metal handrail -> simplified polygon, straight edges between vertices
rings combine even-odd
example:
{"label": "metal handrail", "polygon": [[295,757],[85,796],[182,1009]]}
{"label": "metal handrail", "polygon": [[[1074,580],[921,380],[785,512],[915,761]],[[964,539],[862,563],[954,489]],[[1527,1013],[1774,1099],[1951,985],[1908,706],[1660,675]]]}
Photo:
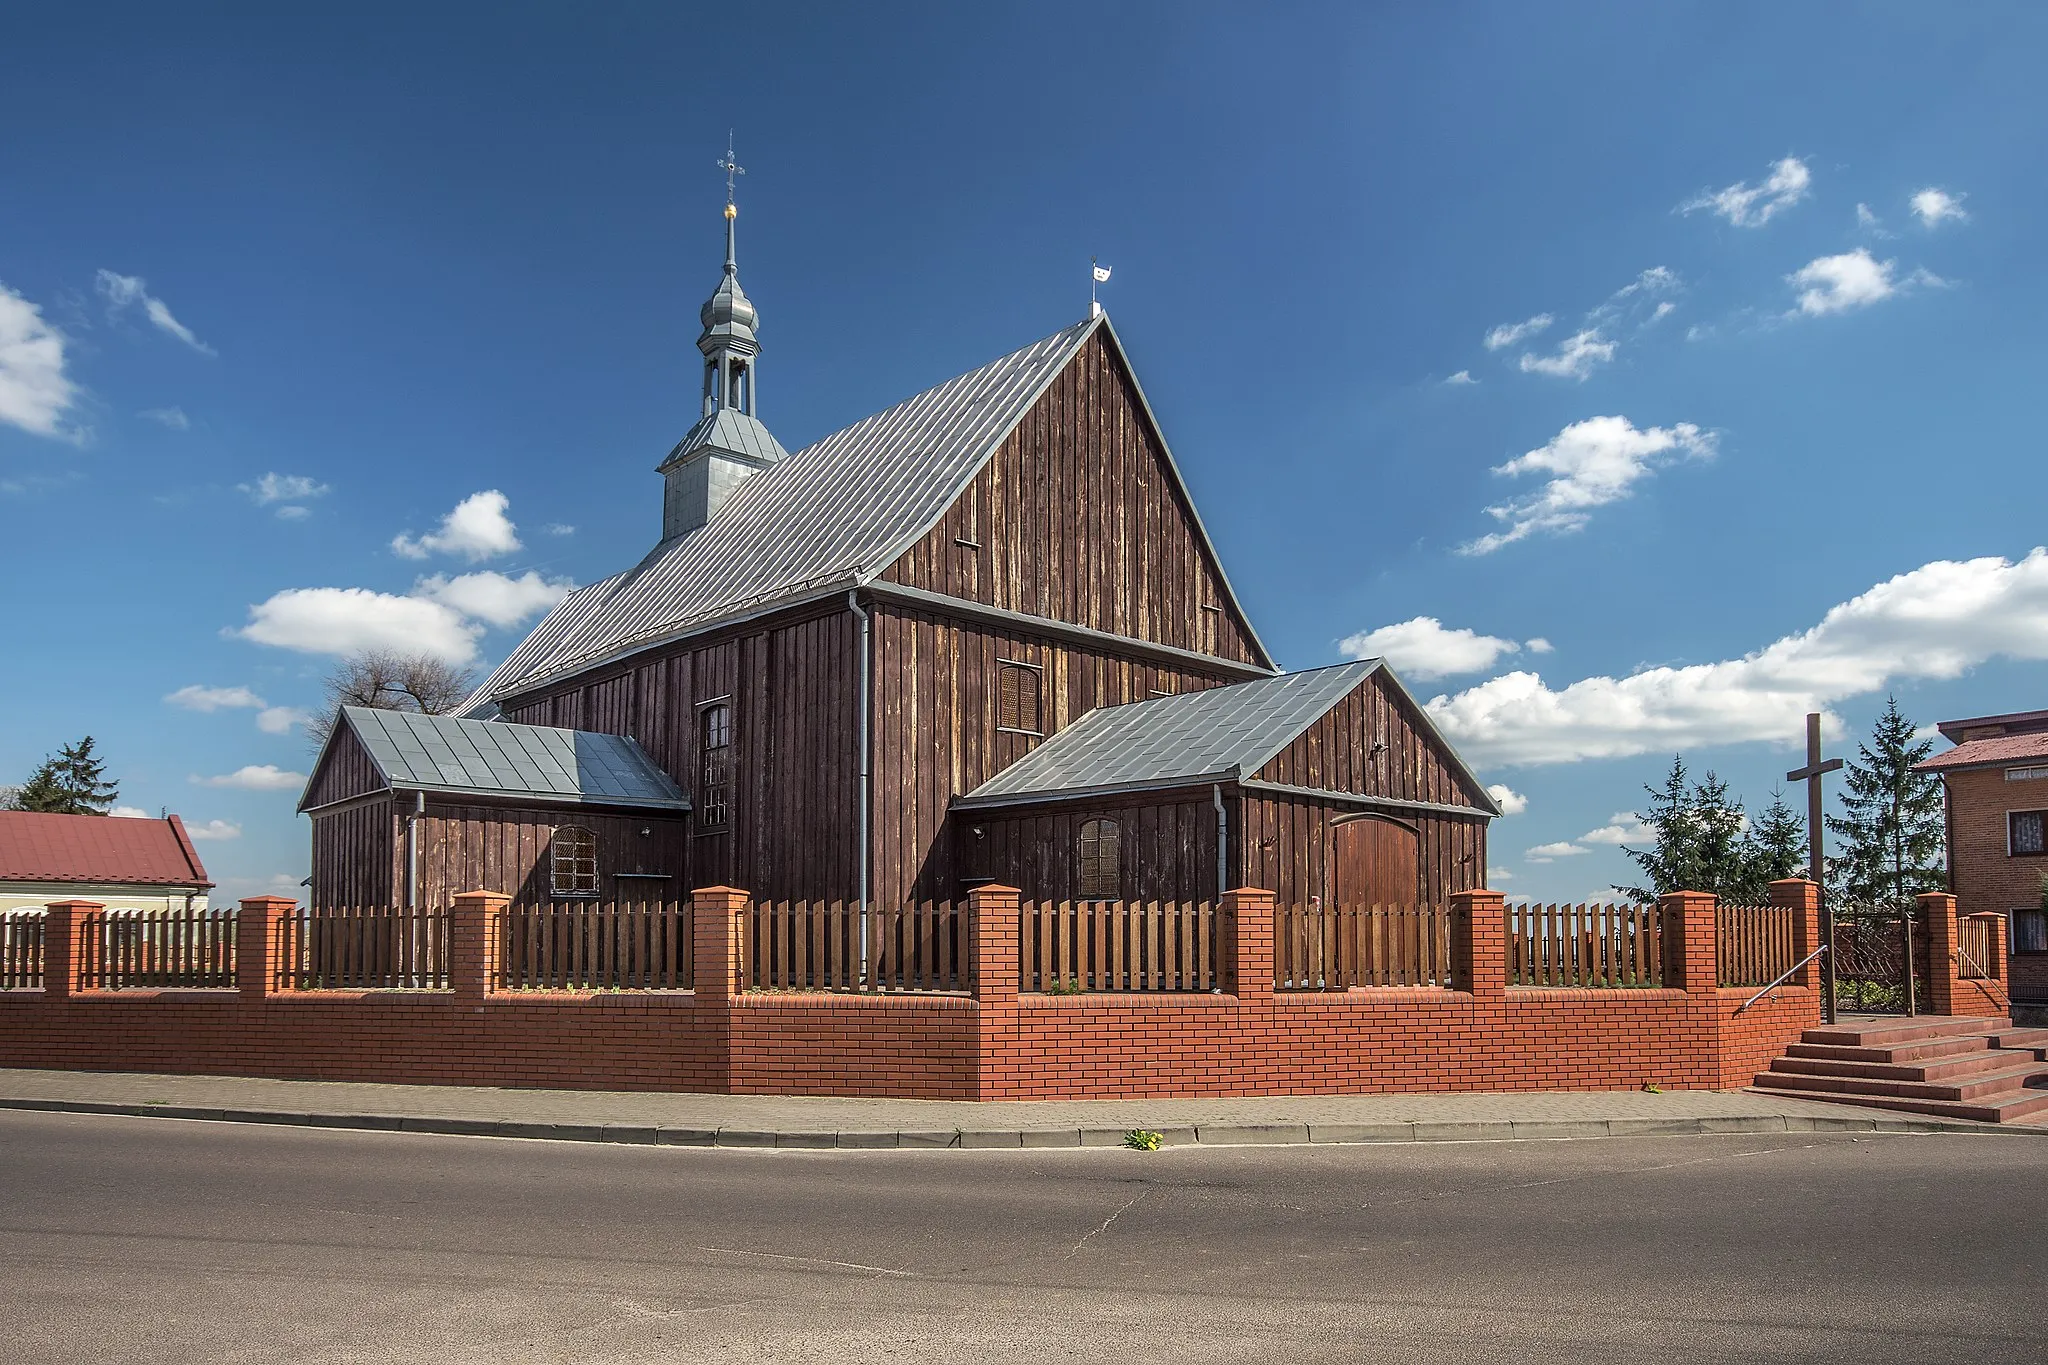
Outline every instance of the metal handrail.
{"label": "metal handrail", "polygon": [[1739,1014],[1770,994],[1805,966],[1828,951],[1828,946],[1824,944],[1787,969],[1738,1008],[1734,1013]]}
{"label": "metal handrail", "polygon": [[1959,959],[1975,968],[1980,975],[1973,978],[1967,977],[1961,978],[1997,989],[1997,994],[2005,998],[2009,1008],[2010,1002],[2010,995],[2001,982],[1995,977],[1964,948],[1959,939],[1956,948]]}

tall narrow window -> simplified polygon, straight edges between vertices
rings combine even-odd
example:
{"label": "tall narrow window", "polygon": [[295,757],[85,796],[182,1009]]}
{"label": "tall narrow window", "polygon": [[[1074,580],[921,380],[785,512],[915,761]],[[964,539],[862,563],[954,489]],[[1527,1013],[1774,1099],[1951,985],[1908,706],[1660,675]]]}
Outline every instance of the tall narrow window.
{"label": "tall narrow window", "polygon": [[697,814],[700,828],[723,828],[728,824],[731,792],[731,706],[725,703],[718,703],[704,708],[700,717],[701,754]]}
{"label": "tall narrow window", "polygon": [[998,728],[1037,734],[1043,734],[1041,701],[1042,679],[1039,668],[1020,663],[1000,662],[998,669]]}
{"label": "tall narrow window", "polygon": [[559,897],[597,895],[599,890],[595,834],[590,829],[574,826],[562,826],[555,830],[550,841],[552,894]]}
{"label": "tall narrow window", "polygon": [[2037,856],[2048,852],[2048,811],[2015,811],[2009,814],[2009,853],[2013,856]]}
{"label": "tall narrow window", "polygon": [[1114,819],[1096,818],[1082,823],[1079,839],[1080,868],[1078,894],[1086,899],[1114,899],[1120,894],[1120,827]]}

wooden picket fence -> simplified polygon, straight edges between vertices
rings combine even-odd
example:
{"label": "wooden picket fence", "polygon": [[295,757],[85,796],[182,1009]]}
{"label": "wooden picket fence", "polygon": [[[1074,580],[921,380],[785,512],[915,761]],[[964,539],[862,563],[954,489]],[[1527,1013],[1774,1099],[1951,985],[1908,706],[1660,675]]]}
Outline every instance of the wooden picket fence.
{"label": "wooden picket fence", "polygon": [[683,990],[694,984],[690,902],[621,902],[565,901],[507,908],[503,916],[494,990]]}
{"label": "wooden picket fence", "polygon": [[43,951],[45,914],[40,910],[17,910],[0,917],[0,989],[40,989],[43,984]]}
{"label": "wooden picket fence", "polygon": [[1274,943],[1275,987],[1280,990],[1304,991],[1407,986],[1451,986],[1451,918],[1448,906],[1288,905],[1276,907]]}
{"label": "wooden picket fence", "polygon": [[1997,938],[2004,921],[1996,916],[1965,916],[1958,921],[1960,976],[1964,979],[1989,979]]}
{"label": "wooden picket fence", "polygon": [[1662,920],[1657,906],[1608,904],[1548,905],[1514,903],[1506,907],[1507,980],[1510,985],[1612,989],[1662,986],[1664,979]]}
{"label": "wooden picket fence", "polygon": [[864,916],[858,901],[754,901],[741,921],[742,985],[752,989],[964,993],[972,988],[973,950],[968,938],[968,907],[965,902],[927,901],[907,905],[870,907]]}
{"label": "wooden picket fence", "polygon": [[452,918],[449,908],[348,907],[303,910],[280,921],[273,955],[275,990],[363,989],[448,989]]}
{"label": "wooden picket fence", "polygon": [[1791,907],[1722,905],[1716,907],[1716,939],[1719,985],[1766,987],[1798,961],[1795,939],[1797,910]]}
{"label": "wooden picket fence", "polygon": [[74,923],[75,973],[80,987],[87,990],[232,988],[236,986],[235,953],[238,913],[236,909],[146,910],[103,909],[82,913]]}
{"label": "wooden picket fence", "polygon": [[1228,952],[1228,935],[1217,907],[1209,903],[1092,901],[1026,902],[1020,906],[1019,989],[1026,992],[1213,992],[1227,988],[1223,960]]}

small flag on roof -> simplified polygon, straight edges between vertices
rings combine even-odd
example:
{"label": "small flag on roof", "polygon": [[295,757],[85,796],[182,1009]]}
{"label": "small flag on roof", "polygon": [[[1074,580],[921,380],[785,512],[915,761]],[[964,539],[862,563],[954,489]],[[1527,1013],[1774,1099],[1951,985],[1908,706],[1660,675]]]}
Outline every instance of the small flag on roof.
{"label": "small flag on roof", "polygon": [[1108,282],[1111,277],[1111,268],[1096,264],[1093,268],[1093,277],[1096,282]]}

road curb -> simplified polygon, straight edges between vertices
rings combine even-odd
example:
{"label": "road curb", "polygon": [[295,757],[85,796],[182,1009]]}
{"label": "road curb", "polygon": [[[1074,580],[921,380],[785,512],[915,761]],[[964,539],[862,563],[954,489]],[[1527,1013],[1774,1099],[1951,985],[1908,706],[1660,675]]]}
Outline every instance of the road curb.
{"label": "road curb", "polygon": [[[790,1150],[1011,1150],[1125,1146],[1125,1128],[1070,1128],[915,1130],[848,1130],[673,1127],[642,1124],[560,1123],[433,1116],[297,1112],[153,1103],[125,1103],[0,1097],[0,1109],[343,1129],[598,1143]],[[1291,1146],[1582,1140],[1622,1137],[1834,1132],[1927,1133],[2045,1136],[2048,1128],[1998,1125],[1906,1115],[1756,1115],[1576,1120],[1490,1120],[1357,1123],[1168,1125],[1155,1130],[1162,1146]]]}

